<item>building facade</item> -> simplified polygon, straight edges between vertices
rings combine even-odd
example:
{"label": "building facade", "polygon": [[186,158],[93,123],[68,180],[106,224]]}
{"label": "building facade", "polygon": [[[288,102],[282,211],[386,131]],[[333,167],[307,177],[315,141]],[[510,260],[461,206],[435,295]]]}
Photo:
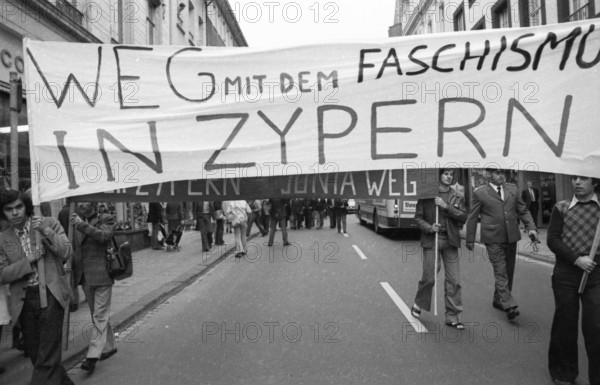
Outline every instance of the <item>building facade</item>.
{"label": "building facade", "polygon": [[[600,0],[396,0],[394,23],[389,29],[389,37],[436,33],[443,33],[473,30],[501,28],[517,28],[560,23],[600,17]],[[573,194],[570,177],[566,175],[532,171],[510,172],[509,180],[518,185],[521,190],[525,187],[527,181],[532,181],[535,187],[540,193],[538,218],[535,219],[540,227],[548,223],[553,205],[559,200],[570,198]],[[462,172],[460,184],[470,187],[465,189],[465,193],[469,199],[471,191],[482,182],[483,169],[472,169]]]}
{"label": "building facade", "polygon": [[[10,109],[10,74],[15,72],[18,78],[24,78],[23,38],[29,38],[34,40],[87,43],[143,45],[248,46],[228,0],[0,0],[0,90],[0,173],[4,187],[9,187],[11,170]],[[30,187],[31,166],[29,159],[29,141],[27,129],[27,109],[25,97],[27,92],[41,92],[28,86],[26,78],[21,110],[18,115],[19,134],[18,143],[18,160],[19,190]],[[133,217],[134,207],[126,209],[119,207],[119,215],[124,222],[130,222],[133,229],[135,222]]]}

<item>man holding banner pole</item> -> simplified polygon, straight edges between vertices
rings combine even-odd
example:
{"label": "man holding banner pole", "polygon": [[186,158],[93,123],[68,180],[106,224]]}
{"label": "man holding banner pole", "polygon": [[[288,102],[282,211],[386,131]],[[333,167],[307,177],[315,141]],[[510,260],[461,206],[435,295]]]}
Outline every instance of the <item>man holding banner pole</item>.
{"label": "man holding banner pole", "polygon": [[[597,267],[597,263],[600,258],[598,247],[600,240],[600,205],[597,192],[600,182],[597,178],[574,175],[570,178],[575,192],[573,198],[556,203],[552,212],[548,229],[548,246],[556,256],[556,261],[552,276],[552,286],[555,302],[555,311],[552,324],[548,358],[551,377],[556,384],[574,384],[578,374],[578,325],[581,301],[582,313],[582,328],[588,359],[589,381],[591,385],[600,385],[600,271]],[[587,284],[581,280],[587,276]]]}
{"label": "man holding banner pole", "polygon": [[537,240],[537,230],[530,213],[521,197],[515,184],[506,183],[505,170],[495,167],[489,167],[485,169],[488,175],[489,183],[474,190],[466,226],[466,248],[473,252],[478,220],[481,216],[480,233],[481,243],[485,244],[490,261],[493,267],[495,283],[492,307],[505,311],[508,319],[512,320],[519,316],[518,306],[511,293],[516,259],[517,242],[522,238],[518,224],[519,219],[524,223],[525,227],[533,241]]}
{"label": "man holding banner pole", "polygon": [[[439,183],[437,196],[433,198],[420,197],[416,207],[415,220],[421,230],[421,246],[423,250],[423,272],[418,287],[411,313],[417,319],[420,315],[422,310],[430,311],[432,295],[437,296],[434,289],[437,280],[436,276],[439,269],[437,261],[439,252],[444,265],[445,277],[445,310],[446,325],[462,330],[464,326],[460,320],[460,315],[463,311],[461,292],[459,262],[458,249],[460,245],[460,228],[467,219],[467,212],[463,196],[450,187],[453,183],[454,171],[450,169],[439,169]],[[437,305],[434,312],[437,316]]]}

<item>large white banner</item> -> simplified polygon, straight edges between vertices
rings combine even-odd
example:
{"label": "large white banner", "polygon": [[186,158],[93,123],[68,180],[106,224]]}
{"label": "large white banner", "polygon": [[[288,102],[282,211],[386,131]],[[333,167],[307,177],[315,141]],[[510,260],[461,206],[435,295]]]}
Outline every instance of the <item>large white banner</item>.
{"label": "large white banner", "polygon": [[594,19],[581,22],[522,29],[491,30],[417,36],[348,43],[300,46],[275,49],[106,45],[25,41],[26,74],[34,195],[40,201],[169,181],[411,168],[432,168],[444,165],[459,167],[484,167],[493,163],[505,168],[600,176],[600,86],[598,70],[600,59],[600,32]]}

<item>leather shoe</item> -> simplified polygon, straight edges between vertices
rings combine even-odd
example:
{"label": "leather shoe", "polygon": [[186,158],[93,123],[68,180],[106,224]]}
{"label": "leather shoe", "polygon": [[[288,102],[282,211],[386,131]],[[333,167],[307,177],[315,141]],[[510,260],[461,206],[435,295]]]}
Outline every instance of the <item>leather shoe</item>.
{"label": "leather shoe", "polygon": [[495,302],[492,303],[493,308],[500,310],[504,311],[502,310],[504,310],[502,306],[502,305],[499,304]]}
{"label": "leather shoe", "polygon": [[89,372],[89,374],[92,374],[95,369],[95,367],[97,359],[93,358],[86,358],[81,365],[81,369]]}
{"label": "leather shoe", "polygon": [[517,309],[513,307],[514,308],[507,309],[507,316],[508,320],[514,320],[518,315],[519,317],[520,313]]}
{"label": "leather shoe", "polygon": [[75,304],[70,304],[69,309],[70,312],[76,312],[78,309],[78,304],[74,303]]}
{"label": "leather shoe", "polygon": [[115,348],[107,352],[101,354],[100,358],[99,359],[100,361],[105,360],[109,358],[116,353],[117,353],[117,348]]}

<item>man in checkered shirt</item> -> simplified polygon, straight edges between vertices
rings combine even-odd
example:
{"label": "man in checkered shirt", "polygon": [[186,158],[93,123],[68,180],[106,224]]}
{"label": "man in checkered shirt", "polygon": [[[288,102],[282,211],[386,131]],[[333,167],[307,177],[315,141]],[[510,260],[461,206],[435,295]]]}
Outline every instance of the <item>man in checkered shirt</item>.
{"label": "man in checkered shirt", "polygon": [[[600,179],[573,175],[571,179],[575,193],[572,199],[559,202],[554,206],[548,230],[548,246],[557,257],[552,277],[552,285],[555,301],[555,312],[552,325],[549,352],[549,368],[553,381],[557,384],[574,384],[578,374],[578,348],[577,344],[578,332],[579,306],[580,300],[582,305],[582,327],[589,364],[589,377],[590,385],[600,385],[600,269],[596,268],[600,252],[590,257],[591,248],[600,218],[600,206],[597,191]],[[584,271],[589,274],[583,294],[577,293]]]}

